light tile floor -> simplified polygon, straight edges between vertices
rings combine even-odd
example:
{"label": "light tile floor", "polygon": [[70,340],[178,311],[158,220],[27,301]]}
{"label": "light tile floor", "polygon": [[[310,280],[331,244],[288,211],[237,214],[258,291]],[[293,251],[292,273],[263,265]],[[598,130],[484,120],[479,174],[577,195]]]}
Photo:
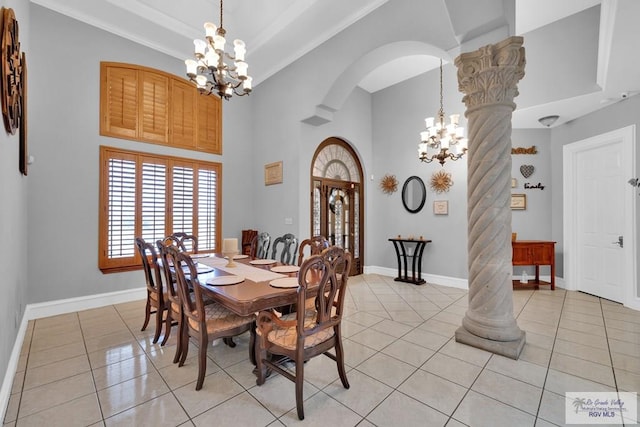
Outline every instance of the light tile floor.
{"label": "light tile floor", "polygon": [[564,424],[564,392],[569,391],[640,391],[640,313],[589,295],[561,290],[514,290],[514,310],[519,326],[527,332],[527,342],[518,362],[455,342],[453,337],[467,308],[467,291],[430,284],[415,286],[377,275],[364,275],[350,278],[343,331],[350,390],[343,389],[333,360],[319,356],[305,364],[305,421],[297,420],[293,383],[274,373],[263,386],[257,387],[248,356],[248,334],[236,338],[237,346],[232,349],[217,341],[210,347],[207,374],[202,391],[195,392],[197,365],[193,344],[186,365],[180,368],[172,363],[175,346],[175,332],[165,347],[151,343],[153,324],[141,333],[144,301],[139,301],[30,321],[5,418],[5,425],[34,426],[274,426],[288,425],[325,426],[548,426]]}

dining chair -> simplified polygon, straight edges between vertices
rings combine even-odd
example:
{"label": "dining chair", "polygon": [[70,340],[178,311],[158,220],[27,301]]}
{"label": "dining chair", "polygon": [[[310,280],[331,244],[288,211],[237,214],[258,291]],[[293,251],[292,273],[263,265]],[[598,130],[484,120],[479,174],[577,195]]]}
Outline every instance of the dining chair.
{"label": "dining chair", "polygon": [[254,237],[258,235],[258,231],[251,229],[242,230],[241,253],[245,255],[250,255],[251,251],[251,244]]}
{"label": "dining chair", "polygon": [[[252,326],[255,320],[255,316],[239,316],[217,303],[205,305],[204,299],[197,273],[197,269],[191,257],[172,246],[168,246],[164,248],[167,263],[174,266],[174,270],[179,296],[182,303],[183,322],[180,339],[182,346],[179,361],[179,367],[183,366],[188,354],[190,336],[197,338],[199,343],[198,374],[196,385],[196,390],[200,390],[203,386],[206,369],[208,343],[220,338],[230,338],[241,334],[247,331],[253,331]],[[252,336],[251,343],[255,341]]]}
{"label": "dining chair", "polygon": [[[315,308],[280,316],[274,311],[261,311],[257,318],[255,349],[258,377],[256,381],[258,385],[264,384],[268,368],[282,375],[295,383],[297,413],[300,420],[304,420],[303,397],[304,371],[305,362],[316,356],[323,354],[334,360],[343,386],[348,389],[349,385],[345,369],[341,333],[341,323],[348,276],[351,262],[351,254],[340,247],[333,246],[324,250],[319,254],[311,256],[303,262],[298,275],[297,303],[298,307],[304,306],[308,288],[317,286],[316,297],[317,303]],[[270,358],[271,354],[283,356],[295,362],[295,374],[286,370]],[[328,351],[335,348],[335,355]]]}
{"label": "dining chair", "polygon": [[251,244],[250,257],[253,258],[264,259],[268,257],[268,255],[270,244],[270,237],[269,233],[265,232],[261,232],[253,238]]}
{"label": "dining chair", "polygon": [[150,320],[151,314],[155,314],[155,333],[152,341],[155,345],[159,339],[162,330],[164,315],[168,308],[168,305],[163,287],[161,271],[158,262],[158,256],[152,244],[148,243],[141,237],[135,237],[135,244],[141,259],[145,277],[147,292],[147,298],[145,308],[145,319],[141,331],[145,330]]}
{"label": "dining chair", "polygon": [[176,232],[166,237],[162,240],[164,245],[172,245],[178,247],[181,251],[185,252],[194,253],[198,253],[198,238],[194,235],[183,232]]}
{"label": "dining chair", "polygon": [[298,266],[302,265],[304,259],[309,256],[318,254],[330,246],[329,242],[324,236],[318,235],[302,241],[299,246],[298,257]]}
{"label": "dining chair", "polygon": [[172,327],[174,326],[174,320],[177,327],[177,331],[178,335],[177,340],[176,351],[174,356],[173,363],[177,363],[182,352],[183,345],[181,339],[182,333],[181,333],[184,322],[184,317],[182,313],[182,304],[178,292],[174,275],[166,255],[167,239],[159,239],[156,243],[162,264],[162,269],[166,286],[167,313],[165,321],[165,333],[161,345],[165,345],[170,335]]}
{"label": "dining chair", "polygon": [[293,264],[295,261],[298,248],[298,240],[292,233],[288,233],[276,238],[273,243],[272,248],[272,254],[271,258],[278,261],[278,249],[280,245],[282,245],[282,249],[280,253],[279,259],[282,264],[289,265]]}

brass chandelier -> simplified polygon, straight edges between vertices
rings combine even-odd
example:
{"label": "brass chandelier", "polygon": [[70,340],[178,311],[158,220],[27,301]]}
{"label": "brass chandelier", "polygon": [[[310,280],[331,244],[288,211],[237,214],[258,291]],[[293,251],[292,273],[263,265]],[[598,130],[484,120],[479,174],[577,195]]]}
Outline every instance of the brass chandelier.
{"label": "brass chandelier", "polygon": [[[443,87],[442,78],[443,74],[442,59],[440,59],[440,108],[435,119],[432,117],[425,118],[426,130],[420,133],[421,141],[418,148],[419,159],[423,162],[429,163],[437,159],[443,167],[447,159],[454,160],[460,159],[467,151],[467,140],[464,136],[464,128],[459,126],[459,114],[454,114],[450,116],[450,123],[445,126],[445,116],[443,108]],[[458,146],[457,154],[449,151],[451,146]],[[431,156],[428,151],[429,148],[437,150]]]}
{"label": "brass chandelier", "polygon": [[[220,0],[220,26],[216,27],[213,23],[209,22],[204,23],[205,35],[205,40],[198,39],[194,40],[195,52],[195,59],[187,59],[185,62],[187,70],[187,76],[194,82],[201,93],[210,94],[216,93],[220,97],[228,100],[234,95],[241,96],[248,95],[252,90],[252,79],[248,74],[248,65],[245,60],[246,48],[245,43],[239,39],[234,40],[234,54],[225,52],[225,36],[226,32],[223,26],[223,1]],[[225,59],[232,60],[233,64],[226,63]]]}

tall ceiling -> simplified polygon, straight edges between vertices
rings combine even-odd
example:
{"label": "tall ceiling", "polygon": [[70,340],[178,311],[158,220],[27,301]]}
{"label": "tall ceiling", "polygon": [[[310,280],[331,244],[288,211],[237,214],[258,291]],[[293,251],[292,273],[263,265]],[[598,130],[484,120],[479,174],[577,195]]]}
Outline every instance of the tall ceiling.
{"label": "tall ceiling", "polygon": [[[540,128],[539,117],[556,114],[560,116],[554,127],[571,120],[640,92],[640,62],[633,54],[640,38],[640,0],[420,0],[430,2],[429,10],[441,11],[425,18],[425,25],[437,25],[440,38],[434,45],[453,54],[468,41],[494,30],[499,25],[512,24],[512,33],[524,36],[527,53],[527,74],[519,86],[520,95],[516,100],[518,106],[513,118],[513,128]],[[401,7],[408,3],[395,0],[227,0],[224,4],[223,22],[228,38],[242,38],[247,45],[249,68],[256,90],[263,81],[335,35],[382,6],[390,8]],[[192,50],[192,40],[203,37],[203,21],[211,21],[218,26],[220,18],[220,2],[216,0],[31,0],[32,2],[180,59],[190,57]],[[438,67],[439,59],[428,55],[413,55],[394,60],[373,70],[358,85],[371,93]],[[515,2],[515,17],[504,10],[503,5]],[[452,40],[454,45],[438,46],[443,40]]]}

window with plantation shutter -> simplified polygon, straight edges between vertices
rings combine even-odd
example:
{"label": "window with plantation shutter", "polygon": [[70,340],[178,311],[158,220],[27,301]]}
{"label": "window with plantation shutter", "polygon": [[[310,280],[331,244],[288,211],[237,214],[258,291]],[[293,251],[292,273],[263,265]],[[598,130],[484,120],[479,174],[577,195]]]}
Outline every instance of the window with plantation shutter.
{"label": "window with plantation shutter", "polygon": [[134,237],[139,236],[152,243],[174,232],[184,232],[198,236],[198,251],[203,252],[217,252],[220,245],[220,222],[219,218],[220,188],[219,182],[221,167],[219,163],[196,161],[174,157],[148,154],[102,146],[100,153],[99,267],[103,272],[123,271],[140,268],[141,262],[134,246]]}
{"label": "window with plantation shutter", "polygon": [[220,97],[200,94],[193,83],[182,78],[162,71],[138,65],[113,62],[101,62],[100,97],[100,135],[126,139],[222,155],[222,109]]}

